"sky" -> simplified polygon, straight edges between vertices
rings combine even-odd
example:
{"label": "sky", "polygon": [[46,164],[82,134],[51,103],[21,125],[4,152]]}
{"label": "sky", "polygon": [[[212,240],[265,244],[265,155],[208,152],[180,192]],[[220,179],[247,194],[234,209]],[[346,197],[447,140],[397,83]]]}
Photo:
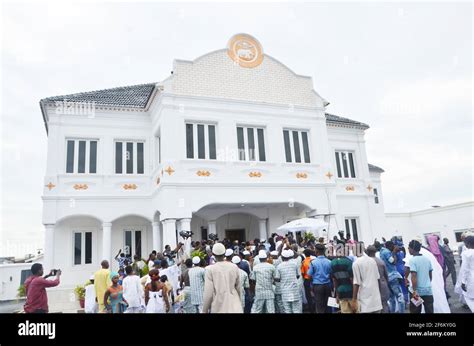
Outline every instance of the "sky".
{"label": "sky", "polygon": [[473,168],[472,31],[473,11],[471,3],[381,3],[303,2],[229,3],[85,2],[9,1],[1,4],[1,157],[0,255],[21,255],[42,247],[44,229],[41,222],[43,182],[46,166],[47,138],[38,101],[44,97],[113,87],[161,81],[170,75],[173,59],[192,60],[210,51],[224,48],[232,35],[242,32],[251,34],[261,42],[265,53],[274,57],[299,74],[312,76],[315,90],[329,102],[328,112],[370,124],[365,136],[368,161],[385,169],[382,178],[386,212],[411,211],[473,200]]}

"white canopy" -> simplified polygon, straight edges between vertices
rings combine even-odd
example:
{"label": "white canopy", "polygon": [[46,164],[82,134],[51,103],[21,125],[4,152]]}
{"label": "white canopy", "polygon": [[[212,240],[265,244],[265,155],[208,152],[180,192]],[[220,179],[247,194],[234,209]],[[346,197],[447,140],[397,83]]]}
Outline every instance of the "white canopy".
{"label": "white canopy", "polygon": [[294,220],[283,225],[277,228],[278,231],[283,232],[288,232],[307,231],[313,233],[317,233],[325,228],[327,231],[328,224],[321,219],[307,218],[302,218],[300,219]]}

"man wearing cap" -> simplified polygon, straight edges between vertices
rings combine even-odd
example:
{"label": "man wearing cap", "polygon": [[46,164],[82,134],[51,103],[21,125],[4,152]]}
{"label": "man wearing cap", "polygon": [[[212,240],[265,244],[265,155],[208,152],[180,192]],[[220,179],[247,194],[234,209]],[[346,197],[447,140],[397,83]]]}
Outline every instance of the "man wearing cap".
{"label": "man wearing cap", "polygon": [[191,303],[193,307],[194,313],[201,313],[202,309],[204,289],[205,279],[205,269],[200,265],[205,262],[199,257],[195,255],[192,259],[193,266],[188,272],[189,279],[190,285],[190,289]]}
{"label": "man wearing cap", "polygon": [[[250,286],[249,285],[249,281],[248,274],[243,270],[239,268],[240,277],[241,291],[241,295],[242,309],[245,310],[246,300],[248,290]],[[240,256],[236,255],[234,256],[233,256],[231,261],[238,266],[241,262],[241,260]]]}
{"label": "man wearing cap", "polygon": [[331,270],[331,262],[324,256],[325,250],[324,245],[320,244],[316,244],[315,248],[316,254],[316,258],[312,260],[307,274],[309,276],[312,278],[312,286],[314,298],[315,305],[315,309],[316,313],[322,313],[329,312],[327,305],[327,301],[331,294],[330,280]]}
{"label": "man wearing cap", "polygon": [[203,313],[243,313],[240,293],[241,285],[239,268],[232,263],[224,260],[225,254],[225,246],[221,243],[215,243],[212,248],[212,252],[216,259],[216,263],[207,267],[205,271],[205,283],[204,288]]}
{"label": "man wearing cap", "polygon": [[239,268],[243,270],[248,274],[246,275],[250,275],[250,265],[248,260],[246,259],[250,256],[250,252],[245,250],[241,253],[244,257],[240,262],[238,265]]}
{"label": "man wearing cap", "polygon": [[276,274],[276,270],[274,266],[267,262],[267,252],[263,249],[258,252],[258,257],[260,261],[257,265],[254,265],[250,280],[256,281],[255,298],[252,308],[252,313],[260,313],[264,312],[269,313],[275,313],[275,308],[274,301],[275,297],[273,289],[273,284]]}
{"label": "man wearing cap", "polygon": [[225,252],[225,260],[229,262],[233,261],[232,260],[233,255],[234,257],[234,253],[233,249],[229,248],[227,248]]}
{"label": "man wearing cap", "polygon": [[[275,311],[278,313],[283,313],[283,305],[281,293],[280,282],[275,280],[274,288],[275,300]],[[279,264],[283,262],[282,261],[279,257],[279,251],[275,250],[270,252],[270,255],[272,259],[272,263],[275,268],[276,269]]]}
{"label": "man wearing cap", "polygon": [[294,258],[294,253],[292,249],[282,250],[282,262],[276,268],[275,281],[280,284],[282,307],[283,308],[281,312],[286,313],[302,313],[302,305],[299,282],[300,272],[299,268],[295,262],[290,260]]}
{"label": "man wearing cap", "polygon": [[87,313],[97,313],[98,311],[98,305],[96,299],[96,294],[94,284],[94,275],[92,275],[89,280],[89,282],[85,287],[85,301],[84,312]]}

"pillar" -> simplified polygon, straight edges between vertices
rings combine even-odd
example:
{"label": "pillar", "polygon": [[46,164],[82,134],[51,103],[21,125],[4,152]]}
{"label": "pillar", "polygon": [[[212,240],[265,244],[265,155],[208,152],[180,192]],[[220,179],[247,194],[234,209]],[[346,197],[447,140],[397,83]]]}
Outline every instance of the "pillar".
{"label": "pillar", "polygon": [[102,260],[106,260],[108,261],[110,266],[112,266],[111,245],[111,231],[112,223],[110,222],[103,222],[102,227]]}
{"label": "pillar", "polygon": [[162,242],[163,250],[166,245],[170,245],[171,249],[174,249],[176,246],[176,219],[166,219],[162,221],[163,229],[163,239],[162,237],[163,244]]}
{"label": "pillar", "polygon": [[162,247],[162,242],[159,224],[159,222],[152,222],[153,238],[153,250],[160,252],[163,250]]}
{"label": "pillar", "polygon": [[45,229],[45,233],[44,254],[44,262],[43,264],[44,272],[48,274],[51,269],[57,269],[52,267],[54,267],[54,230],[55,224],[46,224],[44,225]]}
{"label": "pillar", "polygon": [[260,239],[266,239],[268,238],[267,234],[267,230],[266,219],[259,219],[259,235]]}
{"label": "pillar", "polygon": [[[185,218],[180,220],[180,230],[183,231],[191,231],[191,218]],[[186,239],[180,238],[183,242],[184,244],[184,250],[187,256],[190,256],[191,254],[191,237],[190,237]]]}

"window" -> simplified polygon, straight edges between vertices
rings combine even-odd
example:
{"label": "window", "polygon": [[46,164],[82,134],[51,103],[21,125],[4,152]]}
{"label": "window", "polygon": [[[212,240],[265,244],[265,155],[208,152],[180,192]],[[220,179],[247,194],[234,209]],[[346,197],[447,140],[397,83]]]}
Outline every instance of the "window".
{"label": "window", "polygon": [[239,160],[244,161],[266,161],[265,149],[264,136],[264,128],[242,127],[238,126],[237,129],[237,140],[238,144]]}
{"label": "window", "polygon": [[66,173],[78,173],[82,174],[86,173],[93,174],[97,173],[97,140],[68,139],[66,146]]}
{"label": "window", "polygon": [[186,157],[190,159],[196,158],[199,159],[216,159],[216,138],[215,125],[201,124],[186,123]]}
{"label": "window", "polygon": [[454,231],[456,242],[463,242],[461,238],[462,234],[466,232],[467,231],[474,231],[474,228],[469,228],[471,229],[454,230]]}
{"label": "window", "polygon": [[85,232],[79,231],[81,232],[74,232],[73,237],[74,246],[73,257],[73,264],[75,265],[88,264],[92,263],[92,232]]}
{"label": "window", "polygon": [[374,194],[374,198],[375,204],[379,204],[379,199],[378,192],[377,188],[374,188],[373,190]]}
{"label": "window", "polygon": [[358,231],[357,222],[357,218],[345,218],[345,223],[346,237],[351,237],[349,238],[356,241],[360,240],[358,238]]}
{"label": "window", "polygon": [[144,142],[126,141],[115,141],[115,174],[144,174]]}
{"label": "window", "polygon": [[141,234],[141,230],[125,230],[124,233],[124,253],[132,258],[136,255],[138,255],[141,259],[142,253],[141,249],[142,247]]}
{"label": "window", "polygon": [[310,163],[310,156],[308,135],[308,131],[288,130],[283,130],[283,135],[285,150],[285,156],[286,162],[294,162],[299,163],[303,162],[306,163]]}
{"label": "window", "polygon": [[342,151],[335,151],[336,162],[337,174],[339,178],[356,178],[354,160],[354,155],[352,152]]}

